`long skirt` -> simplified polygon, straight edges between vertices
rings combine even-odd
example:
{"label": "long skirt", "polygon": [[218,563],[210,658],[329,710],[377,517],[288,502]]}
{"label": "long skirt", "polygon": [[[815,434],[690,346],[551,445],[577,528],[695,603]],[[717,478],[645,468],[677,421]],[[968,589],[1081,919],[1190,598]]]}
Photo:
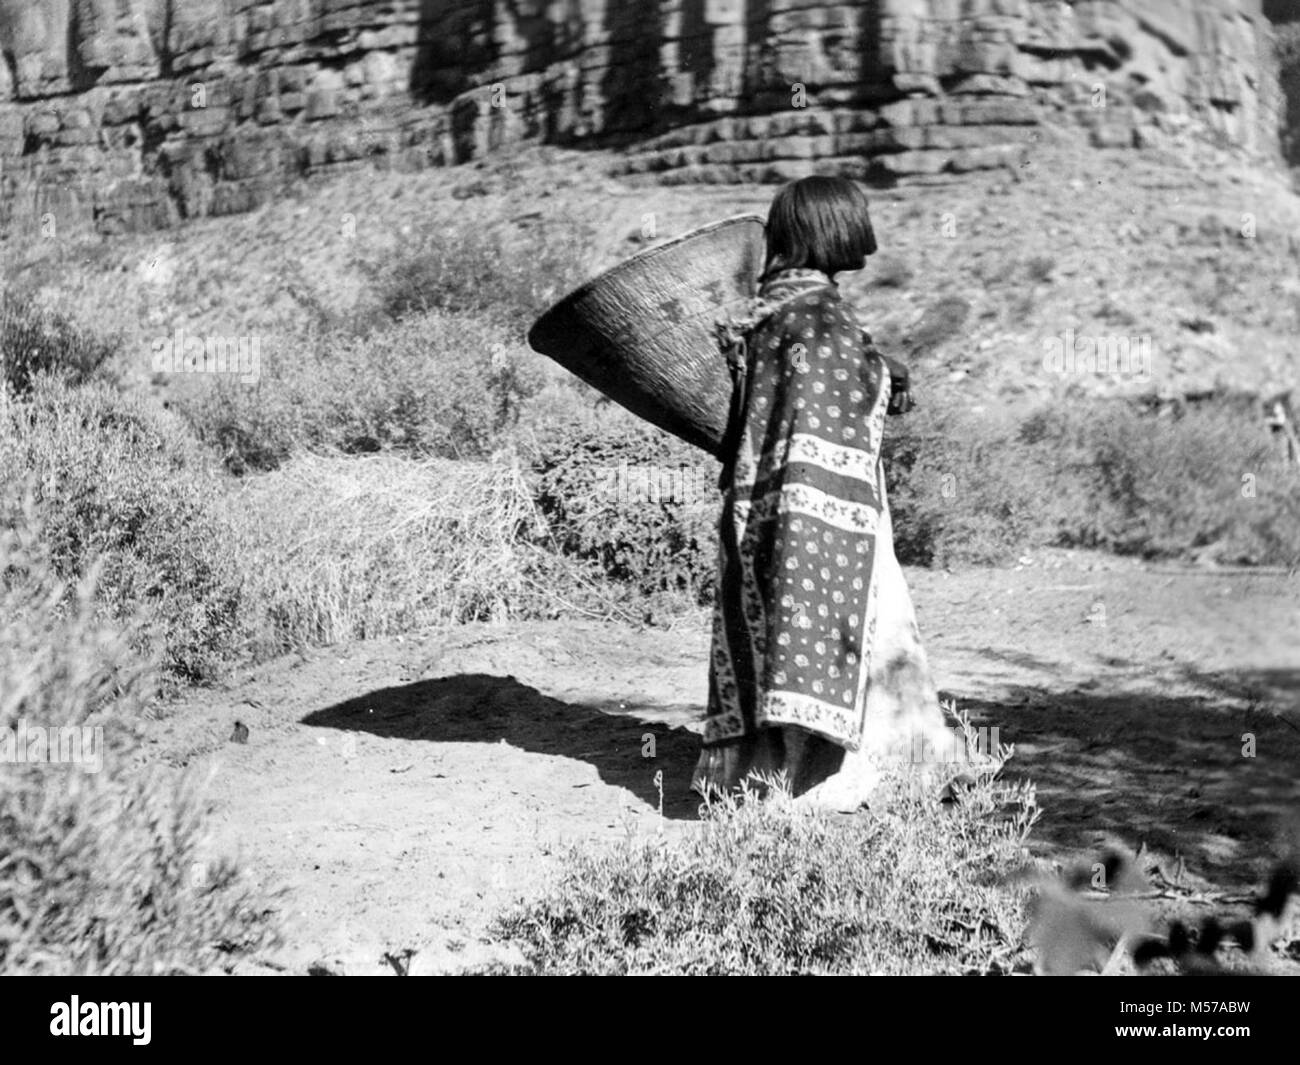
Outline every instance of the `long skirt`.
{"label": "long skirt", "polygon": [[[728,741],[703,748],[690,787],[703,796],[736,789],[746,777],[762,782],[783,776],[786,787],[803,802],[847,813],[870,805],[886,772],[905,768],[919,775],[925,773],[927,759],[938,765],[949,759],[955,739],[945,726],[939,700],[919,634],[910,593],[894,552],[888,503],[882,490],[882,516],[876,532],[875,589],[876,610],[866,690],[863,729],[855,751],[815,731],[795,725],[769,725]],[[721,637],[716,628],[721,612],[715,612],[715,641]]]}

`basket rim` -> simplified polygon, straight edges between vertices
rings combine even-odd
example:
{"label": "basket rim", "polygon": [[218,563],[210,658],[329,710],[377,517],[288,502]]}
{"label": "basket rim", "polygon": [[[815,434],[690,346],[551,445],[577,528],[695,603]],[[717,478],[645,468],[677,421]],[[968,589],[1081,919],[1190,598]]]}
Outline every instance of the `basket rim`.
{"label": "basket rim", "polygon": [[570,304],[587,293],[590,289],[627,270],[642,265],[647,261],[680,244],[716,230],[742,222],[756,222],[765,229],[766,223],[762,216],[753,212],[746,212],[710,222],[641,250],[577,286],[556,301],[536,319],[529,331],[530,335],[562,307]]}

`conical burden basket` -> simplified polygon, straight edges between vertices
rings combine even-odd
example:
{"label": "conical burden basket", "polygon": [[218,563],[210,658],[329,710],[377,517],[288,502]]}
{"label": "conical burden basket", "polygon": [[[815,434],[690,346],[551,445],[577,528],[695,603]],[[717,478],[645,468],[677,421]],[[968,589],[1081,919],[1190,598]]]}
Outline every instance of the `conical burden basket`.
{"label": "conical burden basket", "polygon": [[713,326],[721,313],[736,309],[755,294],[764,251],[764,223],[758,215],[743,215],[716,222],[641,252],[576,289],[542,315],[529,330],[528,343],[640,417],[717,456],[727,421],[732,381]]}

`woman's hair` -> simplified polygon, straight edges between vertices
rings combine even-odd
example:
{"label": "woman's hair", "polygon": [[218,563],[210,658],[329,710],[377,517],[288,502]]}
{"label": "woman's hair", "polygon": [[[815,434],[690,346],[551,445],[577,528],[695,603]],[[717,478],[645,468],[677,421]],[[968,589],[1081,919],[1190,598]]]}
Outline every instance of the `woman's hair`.
{"label": "woman's hair", "polygon": [[836,272],[861,269],[866,258],[877,250],[865,193],[850,179],[832,176],[812,176],[789,183],[780,189],[772,202],[766,226],[766,261],[761,280],[765,280],[785,269],[812,268],[833,276]]}

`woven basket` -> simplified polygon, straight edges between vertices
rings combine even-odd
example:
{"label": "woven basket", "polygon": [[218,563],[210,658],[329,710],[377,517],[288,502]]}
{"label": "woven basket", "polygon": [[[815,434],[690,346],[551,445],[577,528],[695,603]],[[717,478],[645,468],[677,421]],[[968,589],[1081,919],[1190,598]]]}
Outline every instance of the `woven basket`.
{"label": "woven basket", "polygon": [[537,320],[528,334],[528,343],[640,417],[717,456],[725,429],[732,387],[729,371],[714,332],[714,322],[723,311],[736,310],[755,293],[764,250],[764,223],[758,215],[743,215],[713,223],[641,252],[571,292]]}

